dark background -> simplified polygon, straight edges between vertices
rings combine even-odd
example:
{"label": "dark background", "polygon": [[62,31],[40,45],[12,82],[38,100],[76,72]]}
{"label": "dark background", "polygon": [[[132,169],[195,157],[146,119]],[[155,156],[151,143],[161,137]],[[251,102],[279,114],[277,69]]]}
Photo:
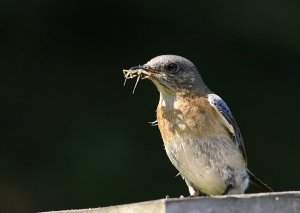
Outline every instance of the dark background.
{"label": "dark background", "polygon": [[235,3],[224,1],[133,1],[86,1],[56,0],[13,1],[3,0],[0,4],[0,97],[0,212],[28,212],[97,207],[163,198],[167,195],[174,197],[188,194],[187,188],[167,158],[157,127],[151,127],[148,122],[155,120],[155,111],[159,96],[154,86],[148,81],[139,82],[135,95],[131,94],[134,82],[130,80],[124,88],[122,69],[145,63],[153,57],[162,54],[175,54],[184,56],[195,63],[209,87],[226,100],[234,114],[244,136],[250,169],[277,191],[300,190],[299,96],[300,58],[300,2],[292,0],[241,1]]}

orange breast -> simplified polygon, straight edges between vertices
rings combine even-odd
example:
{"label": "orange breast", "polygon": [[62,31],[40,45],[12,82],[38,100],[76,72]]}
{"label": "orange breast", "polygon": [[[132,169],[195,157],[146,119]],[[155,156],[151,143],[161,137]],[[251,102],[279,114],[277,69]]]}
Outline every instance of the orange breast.
{"label": "orange breast", "polygon": [[213,135],[217,135],[230,138],[231,137],[227,129],[224,124],[222,119],[220,115],[210,104],[206,98],[201,96],[202,97],[186,97],[175,99],[172,101],[164,101],[162,98],[157,108],[157,116],[158,124],[164,143],[167,143],[175,139],[181,138],[186,136],[190,138],[199,137],[205,137]]}

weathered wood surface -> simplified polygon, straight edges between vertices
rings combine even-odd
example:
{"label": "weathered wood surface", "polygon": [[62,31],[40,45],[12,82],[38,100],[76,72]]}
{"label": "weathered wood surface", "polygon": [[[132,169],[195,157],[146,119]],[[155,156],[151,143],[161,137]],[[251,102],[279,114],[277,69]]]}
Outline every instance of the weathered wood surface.
{"label": "weathered wood surface", "polygon": [[151,201],[129,204],[89,209],[75,210],[55,211],[50,213],[220,213],[239,213],[237,212],[246,213],[300,213],[300,191],[293,191],[289,192],[283,192],[267,193],[251,194],[207,197],[187,198],[179,198],[163,199]]}

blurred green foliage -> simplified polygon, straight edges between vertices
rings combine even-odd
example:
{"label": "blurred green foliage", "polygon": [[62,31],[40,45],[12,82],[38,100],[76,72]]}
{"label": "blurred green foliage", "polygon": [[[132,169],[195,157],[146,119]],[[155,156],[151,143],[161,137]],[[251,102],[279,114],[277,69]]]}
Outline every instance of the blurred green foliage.
{"label": "blurred green foliage", "polygon": [[225,99],[236,117],[244,137],[251,171],[277,190],[299,190],[300,169],[300,147],[298,133],[300,129],[299,114],[300,26],[299,1],[242,1],[238,2],[218,1],[105,1],[36,1],[1,1],[0,6],[1,45],[0,54],[0,111],[1,115],[0,142],[0,212],[26,212],[96,207],[162,198],[168,195],[175,197],[188,194],[185,184],[167,159],[157,127],[151,127],[148,122],[155,120],[155,110],[159,94],[150,82],[144,81],[139,84],[135,95],[131,95],[134,82],[130,82],[123,88],[122,69],[144,63],[153,57],[162,54],[177,54],[188,58],[196,64],[208,86]]}

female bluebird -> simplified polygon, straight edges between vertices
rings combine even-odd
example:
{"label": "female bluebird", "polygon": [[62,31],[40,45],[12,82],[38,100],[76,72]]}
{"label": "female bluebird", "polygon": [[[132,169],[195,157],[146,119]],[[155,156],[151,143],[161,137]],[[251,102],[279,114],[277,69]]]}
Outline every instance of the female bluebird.
{"label": "female bluebird", "polygon": [[147,78],[153,82],[160,93],[160,98],[157,110],[157,120],[167,155],[173,164],[185,180],[191,196],[196,196],[202,194],[210,195],[233,194],[241,194],[248,188],[249,181],[262,188],[267,191],[272,191],[272,189],[254,176],[247,168],[247,159],[242,136],[237,124],[231,112],[225,102],[217,95],[212,92],[204,83],[197,69],[193,63],[187,59],[180,56],[172,55],[162,55],[152,59],[147,63],[142,66],[132,67],[129,71],[139,73],[139,77]]}

